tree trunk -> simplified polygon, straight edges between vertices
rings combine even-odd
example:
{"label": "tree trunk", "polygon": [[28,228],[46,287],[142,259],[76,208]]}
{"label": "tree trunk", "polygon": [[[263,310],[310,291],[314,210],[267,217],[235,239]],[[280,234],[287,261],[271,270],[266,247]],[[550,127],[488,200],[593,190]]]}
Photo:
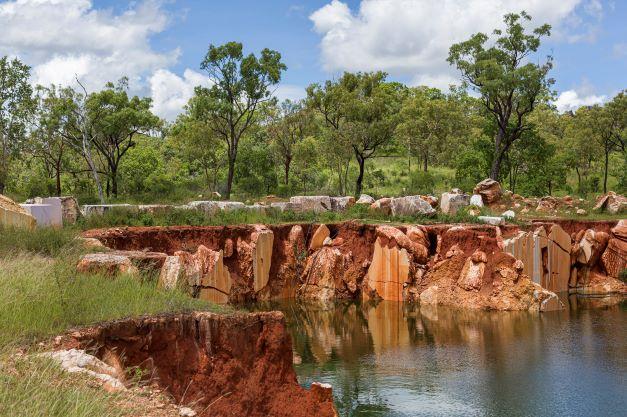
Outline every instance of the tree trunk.
{"label": "tree trunk", "polygon": [[118,194],[117,172],[117,167],[113,168],[112,166],[111,175],[111,190],[113,195],[117,198]]}
{"label": "tree trunk", "polygon": [[504,135],[504,133],[499,126],[495,140],[494,156],[493,159],[490,172],[490,178],[498,182],[500,176],[500,172],[502,160],[504,154],[501,149],[501,145]]}
{"label": "tree trunk", "polygon": [[364,176],[365,164],[365,159],[358,154],[356,154],[357,159],[359,166],[359,174],[356,181],[356,186],[355,195],[360,196],[362,192],[362,185]]}
{"label": "tree trunk", "polygon": [[604,177],[603,189],[603,193],[606,194],[607,192],[607,185],[608,171],[609,157],[609,153],[606,149],[605,153]]}
{"label": "tree trunk", "polygon": [[101,204],[105,204],[105,201],[103,193],[102,187],[97,170],[92,158],[91,153],[91,149],[87,145],[85,137],[83,137],[82,145],[84,154],[87,160],[90,169],[91,169],[93,177],[97,187],[98,194]]}
{"label": "tree trunk", "polygon": [[228,200],[230,199],[231,192],[234,175],[235,163],[235,157],[231,155],[229,155],[227,183],[225,195],[225,199]]}
{"label": "tree trunk", "polygon": [[423,170],[424,172],[428,172],[428,154],[426,151],[423,156]]}
{"label": "tree trunk", "polygon": [[4,194],[5,185],[4,181],[0,180],[0,194]]}
{"label": "tree trunk", "polygon": [[293,158],[289,157],[286,157],[284,167],[284,179],[285,185],[289,185],[289,175],[291,160]]}
{"label": "tree trunk", "polygon": [[61,195],[61,175],[60,168],[57,168],[56,171],[55,175],[56,179],[56,195],[60,197]]}

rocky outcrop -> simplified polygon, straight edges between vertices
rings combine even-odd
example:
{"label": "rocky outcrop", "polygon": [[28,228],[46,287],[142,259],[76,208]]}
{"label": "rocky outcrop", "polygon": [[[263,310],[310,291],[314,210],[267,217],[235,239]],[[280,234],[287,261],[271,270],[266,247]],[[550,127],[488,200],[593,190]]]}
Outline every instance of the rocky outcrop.
{"label": "rocky outcrop", "polygon": [[331,210],[335,212],[342,212],[347,210],[355,204],[355,198],[351,196],[347,196],[343,197],[330,197],[331,205]]}
{"label": "rocky outcrop", "polygon": [[369,205],[375,202],[375,199],[369,195],[365,194],[362,194],[356,202],[356,204],[367,204]]}
{"label": "rocky outcrop", "polygon": [[298,290],[297,294],[299,298],[310,299],[315,299],[325,301],[331,300],[336,298],[336,294],[344,285],[343,280],[344,274],[350,262],[349,257],[341,253],[339,249],[327,246],[320,249],[308,258],[301,280],[302,284]]}
{"label": "rocky outcrop", "polygon": [[130,374],[137,375],[133,370],[139,368],[144,379],[158,385],[172,396],[175,402],[194,409],[198,416],[303,417],[313,415],[327,417],[336,416],[330,386],[319,384],[308,390],[299,385],[292,366],[292,346],[283,315],[277,312],[225,315],[201,312],[195,313],[122,320],[103,324],[96,327],[75,331],[64,337],[63,347],[91,351],[104,363],[113,355]]}
{"label": "rocky outcrop", "polygon": [[492,179],[485,179],[477,184],[473,190],[474,194],[481,195],[483,203],[486,205],[490,205],[499,202],[502,196],[502,191],[501,186],[499,182]]}
{"label": "rocky outcrop", "polygon": [[624,196],[611,191],[606,194],[598,198],[594,207],[593,210],[600,211],[606,211],[612,214],[619,214],[627,211],[627,197]]}

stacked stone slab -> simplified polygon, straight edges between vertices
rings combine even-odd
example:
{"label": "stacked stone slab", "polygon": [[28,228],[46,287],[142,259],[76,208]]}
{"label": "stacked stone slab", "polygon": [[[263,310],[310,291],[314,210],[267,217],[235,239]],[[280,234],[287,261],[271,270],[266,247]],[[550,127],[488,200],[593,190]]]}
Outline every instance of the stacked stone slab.
{"label": "stacked stone slab", "polygon": [[470,196],[462,192],[458,189],[455,189],[450,192],[443,193],[440,200],[440,208],[443,213],[451,215],[455,215],[458,211],[464,207],[468,206],[470,202]]}
{"label": "stacked stone slab", "polygon": [[0,225],[7,227],[14,227],[21,228],[32,229],[37,225],[36,219],[23,208],[12,200],[0,194]]}

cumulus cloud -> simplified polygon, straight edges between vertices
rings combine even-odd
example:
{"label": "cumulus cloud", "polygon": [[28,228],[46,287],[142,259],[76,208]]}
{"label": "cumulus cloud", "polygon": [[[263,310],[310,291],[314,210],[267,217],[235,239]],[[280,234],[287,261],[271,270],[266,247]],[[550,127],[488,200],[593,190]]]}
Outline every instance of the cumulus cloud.
{"label": "cumulus cloud", "polygon": [[364,71],[383,70],[395,75],[408,76],[416,82],[424,82],[439,87],[453,79],[459,79],[458,75],[446,62],[450,45],[466,39],[472,34],[479,31],[488,32],[502,24],[502,16],[506,13],[524,10],[534,17],[534,22],[547,22],[553,25],[557,38],[567,40],[566,34],[581,28],[582,24],[579,15],[583,14],[593,19],[600,18],[603,9],[597,0],[565,0],[554,2],[531,0],[443,0],[439,1],[425,0],[362,0],[357,11],[352,11],[345,2],[334,0],[309,15],[315,30],[321,37],[321,58],[324,69],[331,71]]}
{"label": "cumulus cloud", "polygon": [[127,10],[117,14],[109,9],[97,9],[91,0],[9,0],[0,3],[0,25],[2,32],[0,39],[0,54],[16,55],[33,67],[33,82],[43,84],[71,84],[77,75],[90,89],[99,89],[108,81],[115,81],[123,76],[128,76],[132,86],[141,90],[148,74],[175,63],[179,54],[178,50],[163,52],[155,51],[150,44],[150,37],[166,28],[168,20],[159,0],[146,0],[138,3],[132,2]]}
{"label": "cumulus cloud", "polygon": [[559,112],[573,111],[582,106],[590,106],[603,103],[606,99],[606,95],[598,95],[581,93],[575,90],[567,90],[560,93],[554,104],[557,108]]}
{"label": "cumulus cloud", "polygon": [[150,91],[153,101],[153,111],[159,116],[169,121],[173,121],[194,94],[194,88],[197,86],[207,86],[211,85],[211,81],[208,76],[189,69],[185,70],[182,77],[166,69],[159,69],[149,78]]}

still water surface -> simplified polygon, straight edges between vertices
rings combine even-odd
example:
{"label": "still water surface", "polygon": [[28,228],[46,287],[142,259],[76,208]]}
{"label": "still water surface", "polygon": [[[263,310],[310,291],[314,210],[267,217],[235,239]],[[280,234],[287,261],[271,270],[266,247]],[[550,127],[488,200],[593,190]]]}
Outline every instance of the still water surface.
{"label": "still water surface", "polygon": [[316,381],[332,384],[337,409],[341,416],[627,416],[627,343],[626,332],[627,302],[607,306],[605,301],[572,298],[564,300],[568,307],[564,311],[539,314],[516,312],[477,312],[386,302],[377,305],[348,303],[323,304],[306,304],[294,302],[258,304],[254,310],[278,309],[285,313],[294,345],[295,367],[300,383],[307,386]]}

